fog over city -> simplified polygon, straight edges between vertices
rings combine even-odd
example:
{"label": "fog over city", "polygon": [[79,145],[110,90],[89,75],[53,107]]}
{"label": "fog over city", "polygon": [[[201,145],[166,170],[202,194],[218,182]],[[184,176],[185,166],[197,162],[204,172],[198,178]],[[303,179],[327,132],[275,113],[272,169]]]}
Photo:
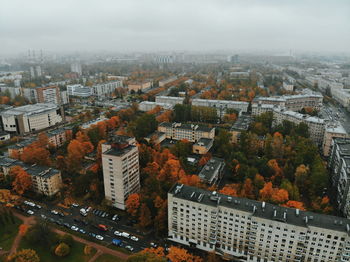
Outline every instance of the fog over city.
{"label": "fog over city", "polygon": [[350,0],[324,1],[298,1],[220,0],[177,0],[173,1],[155,0],[131,1],[109,0],[96,1],[76,0],[49,1],[41,0],[26,1],[14,0],[2,0],[0,10],[0,29],[1,55],[22,52],[29,48],[49,50],[60,52],[89,51],[167,51],[171,50],[216,51],[221,50],[286,52],[293,51],[338,52],[348,52],[350,44]]}

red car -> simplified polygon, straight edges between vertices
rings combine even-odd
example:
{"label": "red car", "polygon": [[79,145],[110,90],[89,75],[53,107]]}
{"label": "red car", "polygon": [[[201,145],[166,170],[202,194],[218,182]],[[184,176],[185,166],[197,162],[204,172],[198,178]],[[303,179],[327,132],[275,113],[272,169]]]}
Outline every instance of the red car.
{"label": "red car", "polygon": [[102,231],[108,231],[108,229],[106,225],[100,224],[97,226],[99,230],[100,229]]}

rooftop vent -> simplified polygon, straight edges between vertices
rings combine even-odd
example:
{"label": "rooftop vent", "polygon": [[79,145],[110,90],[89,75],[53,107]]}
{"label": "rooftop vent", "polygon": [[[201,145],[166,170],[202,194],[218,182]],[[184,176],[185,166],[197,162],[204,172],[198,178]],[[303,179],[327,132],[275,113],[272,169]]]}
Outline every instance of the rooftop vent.
{"label": "rooftop vent", "polygon": [[177,185],[175,190],[175,194],[177,194],[182,191],[180,190],[182,189],[184,185],[182,183],[181,185]]}
{"label": "rooftop vent", "polygon": [[193,192],[192,193],[190,197],[192,199],[196,194],[197,193]]}
{"label": "rooftop vent", "polygon": [[266,204],[265,202],[262,202],[262,207],[263,211],[264,211]]}
{"label": "rooftop vent", "polygon": [[232,202],[232,197],[227,197],[227,202]]}
{"label": "rooftop vent", "polygon": [[286,221],[287,219],[287,214],[286,210],[283,214],[283,220]]}
{"label": "rooftop vent", "polygon": [[198,202],[201,202],[202,198],[203,200],[204,194],[201,193],[198,198],[198,200],[197,198]]}
{"label": "rooftop vent", "polygon": [[300,212],[299,208],[298,210],[297,208],[295,211],[297,218],[299,216]]}
{"label": "rooftop vent", "polygon": [[253,209],[253,214],[256,212],[257,208],[254,204]]}
{"label": "rooftop vent", "polygon": [[274,218],[277,217],[277,210],[274,210],[273,216]]}

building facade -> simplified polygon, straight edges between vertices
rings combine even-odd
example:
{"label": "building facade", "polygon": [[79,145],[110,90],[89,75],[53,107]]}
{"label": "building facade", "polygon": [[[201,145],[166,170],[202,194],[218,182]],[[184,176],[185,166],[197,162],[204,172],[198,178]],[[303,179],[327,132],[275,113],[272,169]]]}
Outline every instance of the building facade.
{"label": "building facade", "polygon": [[80,84],[75,84],[73,85],[67,85],[67,92],[68,96],[86,97],[90,97],[92,94],[92,88],[87,86],[86,87]]}
{"label": "building facade", "polygon": [[140,90],[143,91],[149,89],[153,87],[153,81],[147,81],[143,82],[133,82],[128,84],[128,90],[131,91],[135,91],[135,92]]}
{"label": "building facade", "polygon": [[171,104],[163,103],[154,102],[148,101],[141,101],[143,102],[139,103],[139,110],[145,112],[152,110],[156,107],[158,106],[164,109],[169,110],[167,109],[172,109],[173,106]]}
{"label": "building facade", "polygon": [[125,202],[130,194],[139,192],[140,188],[139,154],[135,138],[132,138],[124,136],[114,136],[107,142],[102,145],[102,161],[104,184],[105,194],[105,198],[110,201],[112,206],[124,210],[126,209]]}
{"label": "building facade", "polygon": [[163,96],[156,96],[155,98],[155,102],[158,103],[169,104],[173,106],[175,106],[177,104],[183,104],[184,98],[185,97],[179,97]]}
{"label": "building facade", "polygon": [[114,82],[109,82],[98,84],[92,86],[92,95],[100,98],[109,97],[113,96],[116,89],[116,88],[121,87],[123,86],[122,81],[112,81]]}
{"label": "building facade", "polygon": [[303,262],[308,261],[317,262],[349,261],[350,237],[350,220],[344,218],[325,215],[283,207],[247,199],[228,196],[180,184],[175,184],[168,194],[168,239],[178,243],[210,252],[214,252],[231,261],[262,262]]}
{"label": "building facade", "polygon": [[345,138],[349,136],[343,126],[339,123],[330,123],[326,125],[325,129],[323,142],[322,146],[323,154],[326,158],[327,157],[330,155],[332,140],[335,138]]}
{"label": "building facade", "polygon": [[227,109],[233,109],[239,112],[247,112],[248,110],[249,103],[248,102],[240,101],[220,100],[202,99],[193,99],[192,101],[192,105],[195,106],[200,106],[216,108],[218,112],[218,114],[221,118],[224,114],[226,114]]}
{"label": "building facade", "polygon": [[158,131],[161,132],[165,133],[166,138],[176,140],[186,140],[190,142],[196,142],[201,138],[214,139],[215,135],[215,128],[211,128],[203,125],[199,125],[179,123],[171,123],[163,122],[158,125]]}
{"label": "building facade", "polygon": [[211,186],[213,185],[217,185],[220,181],[223,175],[224,167],[225,167],[225,163],[224,159],[219,158],[215,157],[212,157],[205,165],[202,169],[198,175],[202,182]]}
{"label": "building facade", "polygon": [[38,104],[28,105],[12,108],[4,111],[0,113],[2,124],[4,130],[10,133],[23,134],[44,129],[55,125],[63,121],[64,117],[62,108],[55,104],[45,103],[36,103]]}
{"label": "building facade", "polygon": [[350,216],[350,194],[349,190],[350,184],[350,138],[336,138],[332,140],[331,152],[328,161],[328,167],[331,173],[331,177],[332,185],[337,193],[336,198],[338,206],[339,211],[343,212],[343,215],[349,218]]}
{"label": "building facade", "polygon": [[46,87],[40,87],[36,88],[37,94],[37,102],[42,103],[48,103],[59,104],[61,103],[60,90],[58,86],[48,86]]}

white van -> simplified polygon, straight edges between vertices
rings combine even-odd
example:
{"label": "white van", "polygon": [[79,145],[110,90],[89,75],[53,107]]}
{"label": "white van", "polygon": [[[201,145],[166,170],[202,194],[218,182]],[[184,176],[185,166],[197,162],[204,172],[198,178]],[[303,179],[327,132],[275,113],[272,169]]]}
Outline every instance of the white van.
{"label": "white van", "polygon": [[87,217],[87,213],[86,210],[82,208],[81,210],[80,208],[80,214],[85,217],[86,215]]}

